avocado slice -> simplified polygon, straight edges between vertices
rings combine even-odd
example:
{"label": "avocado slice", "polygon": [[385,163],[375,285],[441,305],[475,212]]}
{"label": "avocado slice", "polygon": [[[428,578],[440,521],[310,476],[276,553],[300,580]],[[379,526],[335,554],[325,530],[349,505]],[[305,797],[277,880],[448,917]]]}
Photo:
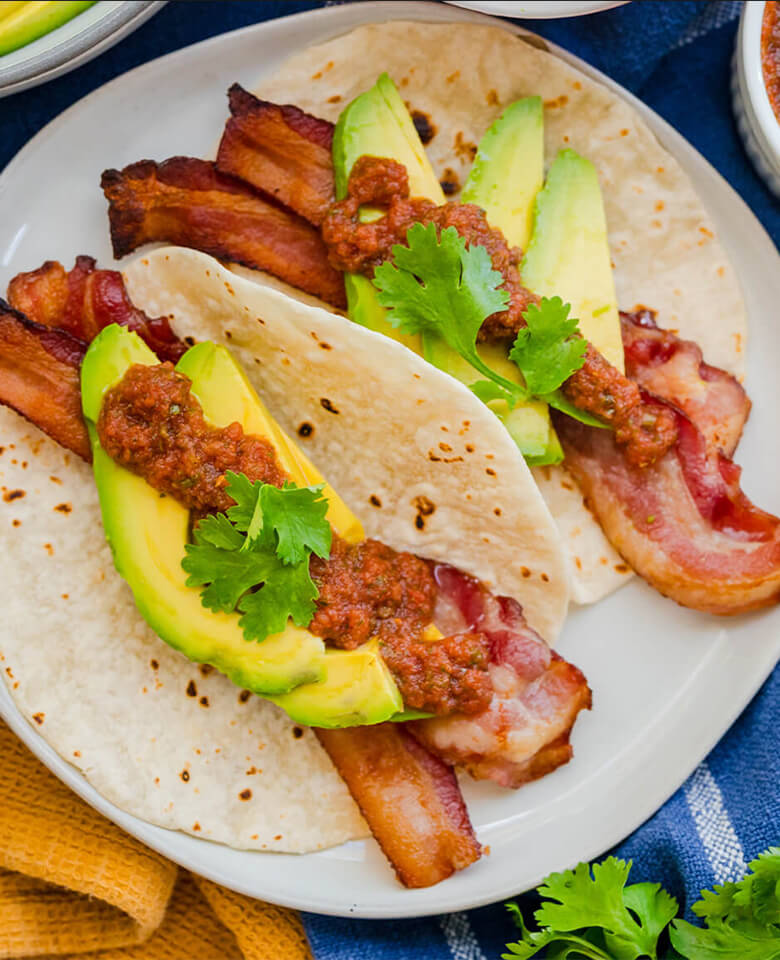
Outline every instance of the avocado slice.
{"label": "avocado slice", "polygon": [[[325,482],[318,470],[273,419],[247,379],[243,371],[226,349],[206,340],[190,348],[178,362],[177,369],[191,380],[193,393],[199,401],[210,423],[218,427],[225,427],[234,422],[240,422],[247,433],[267,437],[274,445],[281,465],[294,483],[300,486],[314,485]],[[327,482],[322,494],[329,502],[327,518],[336,533],[349,542],[354,543],[364,539],[362,524]]]}
{"label": "avocado slice", "polygon": [[[181,563],[189,533],[189,511],[170,497],[162,496],[141,478],[116,465],[100,447],[95,425],[105,391],[122,377],[130,364],[159,362],[135,333],[114,325],[106,328],[90,346],[82,367],[82,402],[93,445],[94,468],[105,529],[118,571],[131,587],[139,612],[160,637],[191,659],[212,664],[238,685],[271,698],[279,695],[279,705],[286,709],[288,692],[300,688],[302,695],[289,701],[289,713],[297,722],[321,726],[340,726],[382,722],[403,709],[400,693],[376,648],[368,645],[353,651],[327,650],[322,639],[290,623],[284,631],[257,644],[247,642],[238,624],[239,614],[215,613],[201,606],[199,590],[188,587]],[[247,432],[268,437],[275,445],[280,461],[295,482],[304,485],[321,482],[321,475],[276,424],[227,350],[207,341],[188,350],[176,367],[192,380],[192,388],[210,422],[221,427],[237,420]],[[329,501],[328,519],[345,538],[355,542],[363,537],[361,524],[327,484],[324,493]]]}
{"label": "avocado slice", "polygon": [[380,653],[377,641],[373,640],[353,650],[327,650],[327,676],[323,682],[303,685],[283,695],[268,698],[282,708],[296,722],[310,726],[331,728],[373,724],[386,721],[403,711],[402,697]]}
{"label": "avocado slice", "polygon": [[258,693],[280,693],[325,678],[325,647],[322,639],[290,624],[284,632],[255,645],[247,642],[238,624],[239,614],[215,613],[202,606],[199,591],[185,585],[187,576],[181,566],[189,531],[189,511],[174,499],[159,494],[146,481],[117,465],[101,448],[95,426],[104,392],[121,378],[132,363],[155,364],[159,360],[137,335],[114,324],[104,329],[90,345],[82,366],[82,404],[93,447],[93,467],[101,506],[104,528],[117,569],[130,586],[139,612],[160,637],[194,661],[210,663],[239,685]]}
{"label": "avocado slice", "polygon": [[[408,170],[411,196],[423,196],[441,205],[444,196],[407,109],[390,77],[382,73],[375,85],[350,103],[341,114],[334,133],[333,152],[336,196],[339,200],[346,195],[349,175],[356,160],[363,155],[388,157],[404,164]],[[347,274],[345,278],[349,319],[403,343],[442,370],[469,385],[483,377],[440,338],[432,335],[406,335],[397,330],[386,320],[386,310],[377,302],[377,291],[367,277]],[[553,430],[546,404],[536,402],[520,404],[511,411],[505,402],[497,401],[490,404],[530,463],[553,463],[562,460],[562,451]],[[522,138],[524,149],[536,144],[540,152],[538,166],[542,163],[541,133],[533,128],[541,126],[541,99],[529,97],[529,104],[508,110],[509,118],[493,136],[486,134],[487,142],[493,144],[494,163],[483,162],[482,172],[472,185],[472,192],[487,191],[491,180],[497,182],[505,174],[497,166],[510,155],[507,147],[495,148],[496,141],[507,141],[507,131],[513,127],[528,128],[528,134]],[[519,382],[519,371],[507,358],[505,350],[490,346],[479,348],[483,358],[510,379]],[[367,222],[381,214],[375,209],[363,209],[360,216]],[[524,210],[520,218],[525,222],[530,215]],[[532,195],[527,201],[530,210]]]}
{"label": "avocado slice", "polygon": [[91,6],[96,0],[32,0],[32,2],[13,3],[3,4],[7,9],[0,11],[0,57],[28,44],[61,26]]}
{"label": "avocado slice", "polygon": [[511,104],[483,135],[469,175],[460,196],[461,202],[476,204],[484,209],[490,224],[501,230],[510,245],[526,250],[532,230],[534,201],[543,184],[544,172],[544,123],[541,97],[535,96],[521,99]]}
{"label": "avocado slice", "polygon": [[[341,200],[346,196],[349,177],[355,162],[364,155],[393,159],[405,165],[408,174],[411,195],[426,197],[437,203],[444,203],[444,195],[406,107],[389,75],[383,72],[374,86],[353,100],[342,112],[335,128],[332,147],[336,198]],[[420,336],[401,333],[386,320],[386,310],[377,302],[377,291],[367,276],[346,274],[345,279],[349,317],[354,321],[401,342],[417,353],[422,353]],[[375,209],[363,208],[361,217],[365,222],[382,215]]]}
{"label": "avocado slice", "polygon": [[579,319],[581,333],[619,370],[624,371],[624,356],[616,294],[610,255],[604,206],[596,170],[591,162],[570,149],[559,151],[548,172],[546,183],[536,198],[533,233],[520,269],[526,287],[543,296],[559,296],[571,305],[571,315]]}

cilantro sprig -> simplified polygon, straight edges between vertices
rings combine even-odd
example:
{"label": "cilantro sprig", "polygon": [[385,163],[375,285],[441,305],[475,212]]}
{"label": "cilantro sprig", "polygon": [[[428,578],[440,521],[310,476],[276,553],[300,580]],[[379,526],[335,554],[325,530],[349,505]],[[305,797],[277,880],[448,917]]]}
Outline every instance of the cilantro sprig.
{"label": "cilantro sprig", "polygon": [[322,558],[329,557],[332,532],[326,517],[328,505],[322,494],[323,484],[302,488],[290,483],[281,488],[259,482],[251,482],[245,475],[228,472],[226,491],[237,502],[225,512],[203,518],[193,532],[194,542],[186,545],[182,568],[189,574],[186,585],[201,588],[202,606],[217,612],[241,612],[240,624],[246,640],[258,642],[283,630],[289,618],[298,626],[307,627],[315,613],[318,591],[309,574],[309,559],[312,553]]}
{"label": "cilantro sprig", "polygon": [[[517,903],[506,904],[522,935],[519,941],[508,944],[502,960],[528,960],[547,948],[545,956],[559,960],[655,960],[673,956],[687,960],[780,960],[780,847],[768,849],[749,865],[750,873],[740,881],[715,887],[713,892],[703,891],[702,900],[693,905],[694,913],[706,921],[703,928],[676,918],[678,902],[657,883],[626,884],[632,863],[612,857],[592,867],[581,862],[575,869],[550,875],[537,892],[545,899],[534,915],[538,929],[530,930]],[[665,945],[667,935],[676,953]]]}
{"label": "cilantro sprig", "polygon": [[512,382],[498,373],[482,360],[476,348],[477,336],[485,319],[492,314],[507,309],[509,293],[500,287],[505,278],[494,267],[486,248],[479,245],[468,246],[454,227],[445,228],[437,237],[436,225],[415,223],[407,231],[407,245],[393,245],[392,258],[376,268],[373,281],[381,305],[388,308],[388,322],[406,334],[435,334],[486,378],[471,385],[472,391],[485,402],[497,399],[505,400],[510,406],[534,398],[541,399],[589,424],[602,426],[601,422],[577,410],[562,397],[558,389],[584,362],[588,342],[580,334],[577,319],[569,316],[570,306],[557,297],[542,299],[539,305],[531,305],[523,315],[527,325],[520,330],[509,354],[522,375],[524,384]]}

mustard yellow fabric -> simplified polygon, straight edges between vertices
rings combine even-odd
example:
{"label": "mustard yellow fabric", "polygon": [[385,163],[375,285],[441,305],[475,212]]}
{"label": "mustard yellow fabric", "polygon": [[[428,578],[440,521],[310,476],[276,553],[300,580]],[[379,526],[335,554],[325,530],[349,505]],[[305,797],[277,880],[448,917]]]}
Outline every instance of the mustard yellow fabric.
{"label": "mustard yellow fabric", "polygon": [[124,833],[88,806],[45,769],[17,738],[0,721],[0,958],[68,958],[72,960],[196,960],[311,960],[300,918],[295,912],[241,896],[181,870]]}

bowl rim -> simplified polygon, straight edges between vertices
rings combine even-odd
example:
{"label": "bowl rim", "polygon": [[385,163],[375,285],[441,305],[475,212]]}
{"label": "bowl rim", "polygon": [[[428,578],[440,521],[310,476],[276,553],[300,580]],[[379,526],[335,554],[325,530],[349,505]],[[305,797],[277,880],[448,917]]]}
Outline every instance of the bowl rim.
{"label": "bowl rim", "polygon": [[744,3],[739,37],[742,70],[748,97],[757,123],[769,148],[774,156],[780,161],[780,117],[776,116],[771,104],[764,79],[761,51],[761,33],[766,4],[766,0],[759,3]]}
{"label": "bowl rim", "polygon": [[152,6],[156,5],[153,0],[133,0],[105,7],[102,16],[95,22],[68,39],[51,47],[32,57],[7,68],[3,68],[0,59],[0,88],[4,88],[55,69],[80,56],[98,44],[106,40],[114,33]]}

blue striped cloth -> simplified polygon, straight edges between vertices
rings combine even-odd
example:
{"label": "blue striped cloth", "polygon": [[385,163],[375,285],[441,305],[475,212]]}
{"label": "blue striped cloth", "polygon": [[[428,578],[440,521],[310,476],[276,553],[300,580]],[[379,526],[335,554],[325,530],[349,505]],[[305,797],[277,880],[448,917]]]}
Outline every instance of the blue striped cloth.
{"label": "blue striped cloth", "polygon": [[[744,197],[776,242],[780,244],[780,208],[751,167],[743,151],[730,110],[729,75],[740,3],[644,0],[587,18],[530,22],[526,25],[579,55],[634,92],[682,132]],[[632,879],[661,881],[687,909],[703,888],[743,875],[747,862],[769,845],[780,841],[780,757],[776,722],[780,711],[780,673],[777,669],[738,721],[681,788],[651,819],[611,852],[634,861]],[[305,2],[173,2],[122,44],[69,75],[0,102],[3,138],[0,144],[0,165],[4,165],[38,129],[77,99],[134,66],[182,46],[250,23],[321,6]],[[515,932],[501,904],[464,913],[405,921],[361,921],[304,915],[304,921],[316,960],[496,960]],[[532,893],[520,899],[526,911],[535,908]]]}

